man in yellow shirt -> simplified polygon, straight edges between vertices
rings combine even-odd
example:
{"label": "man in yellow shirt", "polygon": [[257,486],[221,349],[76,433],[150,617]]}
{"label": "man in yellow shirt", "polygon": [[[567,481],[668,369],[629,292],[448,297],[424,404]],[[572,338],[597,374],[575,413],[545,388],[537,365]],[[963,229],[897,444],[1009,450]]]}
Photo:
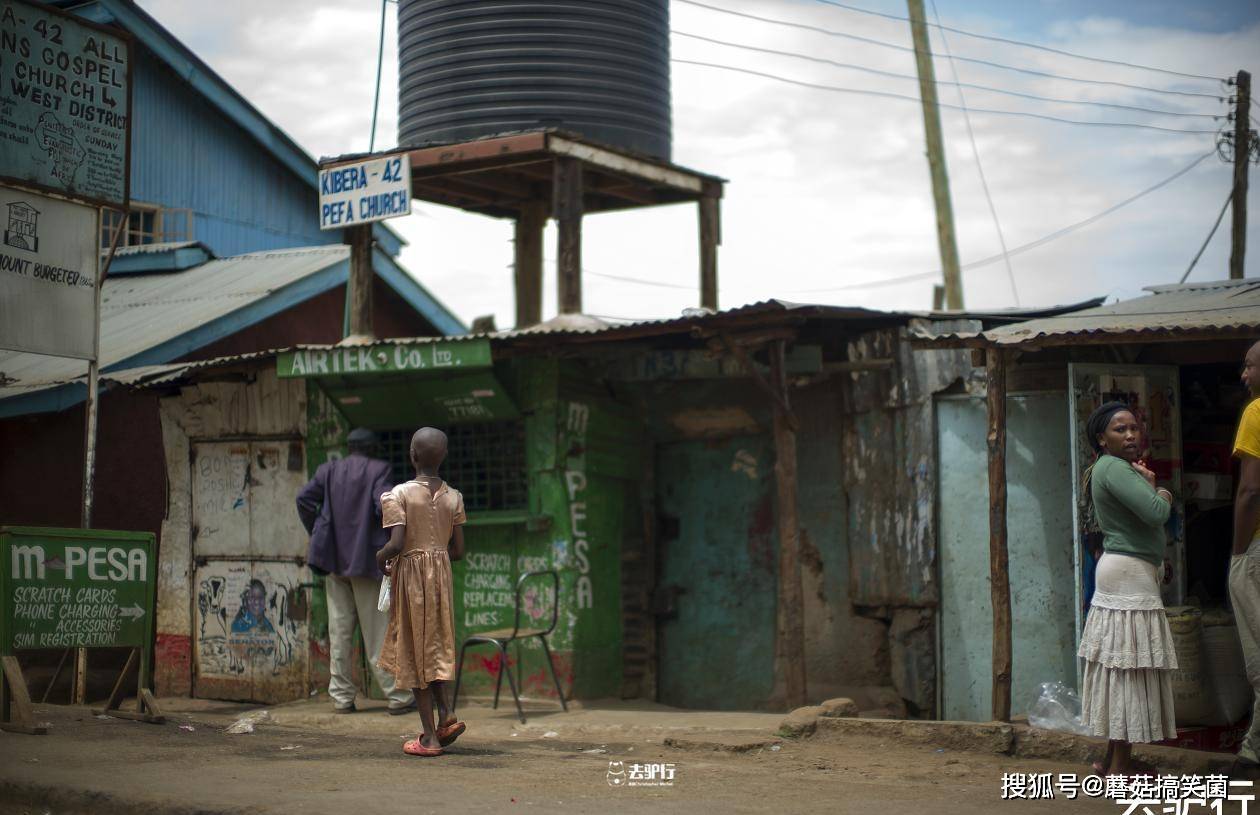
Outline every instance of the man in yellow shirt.
{"label": "man in yellow shirt", "polygon": [[1251,724],[1238,752],[1239,760],[1255,766],[1260,761],[1260,533],[1260,407],[1260,341],[1247,351],[1241,378],[1253,397],[1244,412],[1237,431],[1233,453],[1240,461],[1240,473],[1234,508],[1233,547],[1228,580],[1230,597],[1243,650],[1247,675],[1255,695]]}

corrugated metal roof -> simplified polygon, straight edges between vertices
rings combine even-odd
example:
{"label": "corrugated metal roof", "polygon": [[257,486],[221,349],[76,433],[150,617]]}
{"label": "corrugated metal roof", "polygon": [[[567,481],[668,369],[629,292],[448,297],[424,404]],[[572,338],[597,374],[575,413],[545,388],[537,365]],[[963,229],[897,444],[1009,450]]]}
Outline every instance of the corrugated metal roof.
{"label": "corrugated metal roof", "polygon": [[970,334],[948,334],[925,337],[931,344],[952,345],[1046,346],[1119,341],[1139,342],[1182,338],[1204,338],[1260,332],[1260,279],[1248,279],[1149,287],[1150,295],[1051,317],[1029,320]]}
{"label": "corrugated metal roof", "polygon": [[[324,270],[348,261],[349,247],[342,245],[252,253],[213,261],[179,273],[107,278],[102,294],[101,367],[103,371],[199,327],[229,315]],[[0,400],[82,378],[87,366],[85,361],[14,352],[0,352],[0,371],[7,386],[0,388]]]}
{"label": "corrugated metal roof", "polygon": [[211,258],[216,257],[211,249],[199,241],[182,241],[178,242],[160,242],[121,247],[117,248],[114,254],[118,257],[123,257],[148,254],[161,254],[187,248],[199,248],[205,251]]}
{"label": "corrugated metal roof", "polygon": [[[728,323],[739,323],[743,318],[777,313],[832,320],[857,320],[884,323],[905,323],[912,319],[946,320],[971,319],[1002,321],[1044,314],[1057,314],[1102,302],[1099,298],[1084,303],[1035,309],[982,312],[942,312],[882,311],[865,308],[796,303],[780,300],[769,300],[717,312],[700,309],[687,309],[681,317],[619,324],[611,324],[600,318],[582,314],[561,315],[529,328],[453,336],[407,337],[386,338],[352,344],[383,345],[445,343],[488,338],[493,344],[516,345],[540,337],[548,340],[587,340],[600,342],[688,333],[694,328],[718,328]],[[194,362],[147,365],[102,373],[102,380],[130,387],[151,387],[175,382],[194,371],[228,366],[245,361],[275,356],[283,351],[300,349],[323,350],[345,345],[340,344],[300,344],[290,347]],[[0,389],[0,399],[83,380],[84,363],[61,360],[70,364],[58,369],[57,375],[42,379],[27,379]],[[345,258],[346,247],[329,247]],[[0,372],[6,372],[4,365],[5,356],[0,354]],[[286,254],[273,251],[264,255]]]}

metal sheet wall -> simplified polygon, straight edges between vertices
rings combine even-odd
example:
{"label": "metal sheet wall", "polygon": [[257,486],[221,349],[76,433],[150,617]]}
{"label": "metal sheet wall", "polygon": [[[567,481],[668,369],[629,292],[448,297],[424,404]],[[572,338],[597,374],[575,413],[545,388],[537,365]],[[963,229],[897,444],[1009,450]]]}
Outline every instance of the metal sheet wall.
{"label": "metal sheet wall", "polygon": [[[850,592],[855,605],[933,607],[938,599],[935,571],[936,543],[935,514],[936,476],[932,394],[973,375],[968,351],[915,352],[905,340],[906,329],[884,329],[860,335],[849,343],[850,360],[890,360],[892,367],[851,374],[845,429],[846,488],[849,502]],[[931,331],[966,330],[973,325],[970,321],[936,321],[929,326]]]}
{"label": "metal sheet wall", "polygon": [[220,257],[253,251],[340,242],[339,232],[320,232],[317,222],[317,191],[309,179],[300,179],[270,154],[268,150],[233,123],[142,46],[137,46],[138,59],[134,70],[132,156],[132,200],[170,208],[188,208],[194,211],[194,238],[207,244]]}
{"label": "metal sheet wall", "polygon": [[[1039,683],[1058,680],[1073,685],[1075,680],[1074,587],[1072,579],[1072,477],[1069,464],[1068,406],[1065,392],[1014,395],[1008,398],[1008,543],[1011,583],[1013,644],[1012,711],[1025,714],[1037,696]],[[986,415],[982,397],[944,399],[938,402],[941,483],[940,506],[940,616],[942,717],[951,720],[987,721],[991,716],[992,616],[989,574]]]}

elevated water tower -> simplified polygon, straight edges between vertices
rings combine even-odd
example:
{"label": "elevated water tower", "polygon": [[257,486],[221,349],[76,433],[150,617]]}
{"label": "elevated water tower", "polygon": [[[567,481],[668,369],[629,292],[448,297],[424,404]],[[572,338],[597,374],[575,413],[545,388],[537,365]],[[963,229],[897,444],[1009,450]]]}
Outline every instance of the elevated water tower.
{"label": "elevated water tower", "polygon": [[672,165],[668,0],[399,0],[399,147],[409,152],[414,198],[514,220],[517,328],[541,321],[543,230],[549,216],[558,222],[558,300],[561,313],[581,312],[581,225],[584,214],[689,201],[699,203],[701,305],[717,309],[717,252],[723,179]]}
{"label": "elevated water tower", "polygon": [[437,142],[457,142],[514,132],[552,128],[565,130],[602,143],[668,162],[671,155],[671,124],[668,1],[658,0],[401,0],[399,7],[399,146],[418,147]]}

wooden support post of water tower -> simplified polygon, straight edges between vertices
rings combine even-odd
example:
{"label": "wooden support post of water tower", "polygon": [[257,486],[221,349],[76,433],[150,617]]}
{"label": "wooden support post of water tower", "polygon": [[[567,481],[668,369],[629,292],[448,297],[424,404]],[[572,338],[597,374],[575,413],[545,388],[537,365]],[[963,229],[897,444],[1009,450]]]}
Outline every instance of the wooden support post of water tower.
{"label": "wooden support post of water tower", "polygon": [[373,313],[373,289],[374,274],[372,266],[373,244],[372,223],[347,227],[344,240],[350,245],[350,268],[347,289],[347,337],[374,338]]}
{"label": "wooden support post of water tower", "polygon": [[529,201],[522,206],[515,220],[514,261],[516,304],[516,316],[515,327],[519,329],[538,324],[542,320],[543,278],[543,247],[544,231],[548,215],[548,207],[545,201]]}
{"label": "wooden support post of water tower", "polygon": [[717,196],[707,195],[700,199],[698,204],[700,248],[700,306],[714,311],[718,311],[717,248],[721,243],[720,220],[720,200]]}
{"label": "wooden support post of water tower", "polygon": [[560,314],[582,313],[581,251],[581,228],[583,212],[583,170],[579,160],[568,157],[559,157],[554,160],[553,197],[553,215],[558,225],[558,310]]}

